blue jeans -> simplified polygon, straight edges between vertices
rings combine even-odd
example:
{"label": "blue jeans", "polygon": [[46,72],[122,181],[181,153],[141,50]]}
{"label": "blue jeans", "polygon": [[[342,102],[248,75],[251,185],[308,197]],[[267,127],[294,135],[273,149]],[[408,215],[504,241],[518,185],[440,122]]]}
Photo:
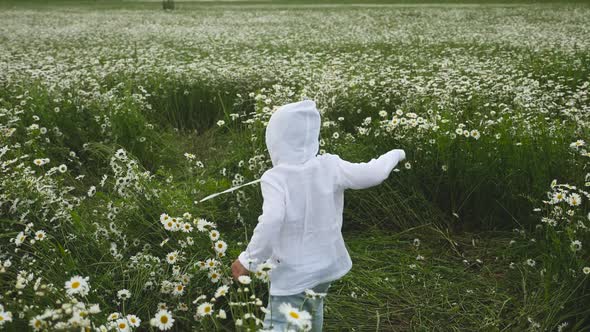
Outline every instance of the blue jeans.
{"label": "blue jeans", "polygon": [[[276,296],[270,295],[267,308],[270,312],[266,314],[263,323],[263,329],[270,329],[273,331],[287,331],[287,328],[297,330],[296,326],[288,323],[285,316],[278,310],[281,303],[286,302],[291,304],[295,308],[304,310],[311,314],[312,332],[321,332],[323,323],[323,305],[324,299],[319,297],[315,299],[305,297],[305,291],[297,294],[284,296]],[[311,289],[317,293],[327,293],[327,291],[330,286],[330,282],[319,284]]]}

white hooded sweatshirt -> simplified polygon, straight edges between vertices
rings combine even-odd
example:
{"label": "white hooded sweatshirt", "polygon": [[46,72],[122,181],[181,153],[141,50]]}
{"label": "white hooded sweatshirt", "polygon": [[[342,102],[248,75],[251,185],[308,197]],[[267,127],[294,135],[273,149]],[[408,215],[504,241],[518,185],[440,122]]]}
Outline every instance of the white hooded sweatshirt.
{"label": "white hooded sweatshirt", "polygon": [[271,116],[266,131],[266,143],[273,165],[261,178],[261,188],[263,200],[262,212],[246,250],[237,257],[244,267],[254,272],[258,265],[267,260],[276,267],[270,272],[270,295],[290,295],[299,293],[320,283],[336,280],[345,275],[352,268],[352,262],[345,246],[341,231],[345,188],[361,189],[378,185],[387,178],[397,163],[405,158],[405,152],[396,148],[367,163],[351,163],[331,154],[317,155],[319,147],[320,115],[313,100],[304,101],[283,105]]}

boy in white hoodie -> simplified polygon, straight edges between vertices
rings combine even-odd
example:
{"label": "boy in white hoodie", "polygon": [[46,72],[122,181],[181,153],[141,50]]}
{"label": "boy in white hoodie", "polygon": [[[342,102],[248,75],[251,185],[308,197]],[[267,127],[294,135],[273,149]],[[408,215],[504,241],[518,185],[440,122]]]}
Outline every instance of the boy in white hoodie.
{"label": "boy in white hoodie", "polygon": [[[261,188],[263,199],[262,213],[248,245],[231,266],[234,278],[256,270],[258,264],[268,261],[275,266],[270,273],[270,298],[268,308],[271,312],[265,315],[264,328],[272,327],[278,331],[283,331],[288,324],[287,317],[279,312],[279,305],[285,301],[298,310],[303,302],[303,309],[312,314],[312,331],[321,331],[323,316],[323,298],[305,299],[305,289],[311,289],[317,292],[326,292],[331,282],[344,276],[352,267],[352,262],[345,246],[341,231],[345,189],[362,189],[378,185],[387,178],[397,163],[405,158],[405,152],[400,149],[392,150],[366,163],[350,163],[333,154],[318,155],[321,120],[314,101],[306,100],[281,106],[271,117],[266,130],[266,143],[273,165],[261,178]],[[293,316],[290,320],[293,328],[298,318]]]}

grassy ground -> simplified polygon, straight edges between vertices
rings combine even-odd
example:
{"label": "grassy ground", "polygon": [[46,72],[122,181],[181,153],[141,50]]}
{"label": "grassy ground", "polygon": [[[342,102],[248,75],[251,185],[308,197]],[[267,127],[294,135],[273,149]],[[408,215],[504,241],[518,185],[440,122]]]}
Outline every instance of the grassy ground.
{"label": "grassy ground", "polygon": [[[509,240],[506,234],[472,234],[448,235],[434,227],[428,225],[396,233],[387,233],[377,229],[355,234],[347,234],[346,239],[352,255],[353,269],[348,275],[334,284],[327,301],[326,331],[422,331],[497,330],[513,330],[517,328],[509,308],[519,301],[507,286],[512,283],[506,274],[507,259],[502,256],[502,248],[506,247]],[[420,246],[414,246],[414,238],[420,239]],[[418,255],[424,256],[424,260],[417,260]]]}

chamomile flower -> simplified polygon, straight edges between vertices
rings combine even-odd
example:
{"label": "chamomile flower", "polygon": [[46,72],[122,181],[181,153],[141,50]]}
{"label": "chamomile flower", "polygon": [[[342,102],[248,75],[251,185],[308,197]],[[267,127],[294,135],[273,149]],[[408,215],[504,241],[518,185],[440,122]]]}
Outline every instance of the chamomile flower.
{"label": "chamomile flower", "polygon": [[213,311],[213,305],[209,302],[204,302],[198,306],[197,311],[198,315],[203,316],[205,316],[212,315]]}
{"label": "chamomile flower", "polygon": [[251,283],[251,278],[249,276],[245,275],[242,275],[238,277],[238,281],[242,284],[247,285]]}
{"label": "chamomile flower", "polygon": [[19,232],[16,237],[15,236],[14,242],[16,246],[20,246],[25,241],[26,237],[27,236],[23,233],[25,232]]}
{"label": "chamomile flower", "polygon": [[120,318],[121,316],[118,312],[114,312],[110,314],[107,318],[108,321],[114,321]]}
{"label": "chamomile flower", "polygon": [[216,230],[212,230],[211,232],[210,230],[209,236],[211,240],[212,241],[216,241],[218,240],[220,235],[218,231]]}
{"label": "chamomile flower", "polygon": [[116,325],[117,331],[123,332],[127,332],[131,330],[130,329],[129,323],[128,323],[126,318],[121,318],[116,321]]}
{"label": "chamomile flower", "polygon": [[279,312],[284,315],[288,323],[292,324],[299,328],[304,328],[310,325],[311,315],[306,311],[302,310],[292,307],[290,303],[281,303],[279,307]]}
{"label": "chamomile flower", "polygon": [[225,319],[227,318],[227,314],[226,314],[225,310],[221,309],[219,309],[217,314],[216,317],[221,319]]}
{"label": "chamomile flower", "polygon": [[142,320],[135,315],[131,315],[131,314],[126,316],[127,320],[128,321],[130,326],[135,327],[139,327]]}
{"label": "chamomile flower", "polygon": [[40,241],[44,240],[46,237],[46,235],[45,231],[41,230],[39,230],[35,232],[35,240]]}
{"label": "chamomile flower", "polygon": [[174,319],[171,313],[167,310],[161,310],[156,313],[154,320],[149,322],[154,324],[154,326],[163,331],[163,330],[167,330],[171,329],[175,320]]}
{"label": "chamomile flower", "polygon": [[577,206],[581,204],[581,197],[580,195],[576,193],[573,193],[568,196],[567,201],[570,206]]}
{"label": "chamomile flower", "polygon": [[193,227],[190,223],[186,222],[182,223],[182,224],[180,228],[183,232],[188,233],[192,231],[193,229]]}
{"label": "chamomile flower", "polygon": [[582,245],[581,241],[577,240],[575,240],[571,242],[570,247],[573,251],[580,251],[582,249]]}
{"label": "chamomile flower", "polygon": [[131,294],[129,290],[125,289],[122,289],[117,292],[117,297],[122,300],[126,300],[130,298],[131,296]]}
{"label": "chamomile flower", "polygon": [[174,264],[177,262],[179,255],[178,251],[175,250],[167,254],[166,259],[167,263],[170,264]]}
{"label": "chamomile flower", "polygon": [[71,296],[77,294],[78,294],[82,296],[86,296],[88,294],[90,287],[87,281],[88,281],[89,277],[83,277],[76,275],[69,280],[65,284],[66,293]]}
{"label": "chamomile flower", "polygon": [[222,297],[220,296],[224,296],[228,293],[229,289],[229,286],[225,285],[219,287],[218,288],[215,293],[214,297],[217,298]]}
{"label": "chamomile flower", "polygon": [[215,241],[214,248],[215,246],[215,251],[223,253],[226,251],[227,247],[227,246],[226,242],[220,240],[216,242]]}
{"label": "chamomile flower", "polygon": [[29,321],[29,326],[33,328],[34,331],[38,331],[42,329],[44,327],[45,323],[46,322],[39,317],[41,316],[36,316]]}
{"label": "chamomile flower", "polygon": [[91,186],[88,191],[87,194],[88,197],[90,197],[94,196],[96,192],[96,188],[95,186]]}
{"label": "chamomile flower", "polygon": [[209,258],[205,261],[205,265],[207,268],[212,269],[219,265],[217,260]]}
{"label": "chamomile flower", "polygon": [[176,283],[172,291],[172,295],[176,296],[180,296],[184,294],[185,286],[181,283]]}
{"label": "chamomile flower", "polygon": [[2,326],[6,323],[12,321],[12,313],[7,311],[5,311],[2,309],[0,309],[0,326]]}
{"label": "chamomile flower", "polygon": [[212,270],[214,271],[210,271],[208,275],[212,283],[217,283],[219,281],[220,277],[220,273],[218,271]]}

